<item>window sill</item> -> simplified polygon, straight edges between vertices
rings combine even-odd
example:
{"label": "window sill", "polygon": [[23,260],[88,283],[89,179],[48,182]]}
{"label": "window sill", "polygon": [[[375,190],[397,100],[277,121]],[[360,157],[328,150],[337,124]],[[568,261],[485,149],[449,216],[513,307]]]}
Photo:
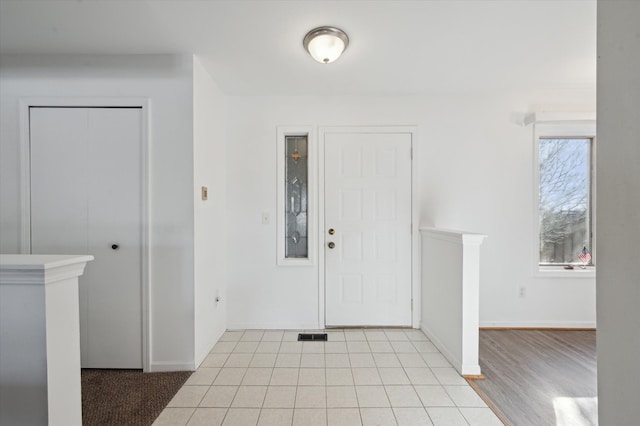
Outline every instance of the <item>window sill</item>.
{"label": "window sill", "polygon": [[596,269],[592,266],[583,269],[578,266],[571,270],[564,269],[564,266],[537,266],[534,272],[534,277],[539,278],[595,278],[596,274]]}

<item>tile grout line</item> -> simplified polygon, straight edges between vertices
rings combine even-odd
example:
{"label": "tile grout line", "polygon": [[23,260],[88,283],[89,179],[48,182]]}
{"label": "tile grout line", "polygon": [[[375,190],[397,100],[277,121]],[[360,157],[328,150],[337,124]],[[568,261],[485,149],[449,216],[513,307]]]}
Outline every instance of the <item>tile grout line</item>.
{"label": "tile grout line", "polygon": [[[224,422],[229,414],[231,406],[239,389],[239,385],[238,388],[235,393],[233,397],[229,403],[229,405],[226,410],[225,414],[223,417],[221,424],[224,424]],[[246,330],[245,329],[240,337],[240,338],[236,343],[232,349],[232,351],[234,350],[238,343],[239,343],[246,332]],[[230,353],[229,355],[225,361],[225,362],[221,368],[221,371],[231,355]],[[215,378],[214,381],[215,383]],[[212,384],[213,386],[213,381]]]}
{"label": "tile grout line", "polygon": [[[392,415],[396,424],[398,424],[398,420],[396,416],[394,409],[393,411],[393,406],[385,385],[381,375],[379,369],[380,368],[375,361],[375,356],[374,358],[374,363],[376,366],[376,370],[378,375],[379,375],[383,389],[387,398]],[[391,352],[397,357],[395,350],[389,341],[387,339],[387,342],[394,352]],[[388,336],[384,332],[386,338],[388,339]]]}
{"label": "tile grout line", "polygon": [[[416,385],[410,379],[411,385],[419,399],[427,416],[431,423],[435,425],[435,423],[428,411],[424,401],[422,399],[415,388]],[[425,364],[435,379],[435,380],[439,382],[437,378],[426,361],[427,360],[424,360],[422,356],[421,357],[425,363]],[[409,340],[412,345],[416,350],[418,349],[414,343],[410,336],[406,336],[410,339]],[[403,366],[403,370],[408,367]],[[405,369],[405,374],[407,373]]]}
{"label": "tile grout line", "polygon": [[[329,403],[328,398],[328,390],[326,362],[326,346],[325,349],[323,356],[324,366],[325,366],[324,370],[325,392],[325,421],[328,426],[329,420],[328,408]],[[329,340],[329,335],[327,332],[327,343]]]}
{"label": "tile grout line", "polygon": [[[347,352],[347,359],[349,363],[349,368],[352,379],[358,412],[361,424],[364,425],[364,421],[363,419],[362,412],[355,382],[355,378],[353,372],[353,368],[354,368],[351,362],[351,359],[348,345],[346,341],[346,333],[345,336],[345,344]],[[365,337],[366,339],[366,334]],[[374,363],[375,365],[375,360]]]}

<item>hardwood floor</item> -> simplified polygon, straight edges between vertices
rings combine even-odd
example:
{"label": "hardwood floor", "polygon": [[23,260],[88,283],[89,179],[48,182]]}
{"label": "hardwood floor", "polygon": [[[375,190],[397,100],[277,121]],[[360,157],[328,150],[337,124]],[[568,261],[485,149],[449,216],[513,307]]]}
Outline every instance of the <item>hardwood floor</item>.
{"label": "hardwood floor", "polygon": [[597,425],[596,344],[595,331],[535,330],[480,330],[480,365],[486,380],[474,380],[474,385],[487,395],[511,425],[518,426],[567,425],[576,426]]}

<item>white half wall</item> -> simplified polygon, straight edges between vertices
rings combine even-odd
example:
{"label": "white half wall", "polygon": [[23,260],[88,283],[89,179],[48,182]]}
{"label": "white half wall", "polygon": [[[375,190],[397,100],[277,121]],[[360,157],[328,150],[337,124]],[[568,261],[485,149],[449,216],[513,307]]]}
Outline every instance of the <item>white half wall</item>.
{"label": "white half wall", "polygon": [[[229,285],[228,290],[228,328],[312,328],[318,326],[318,266],[279,269],[276,265],[276,126],[323,126],[414,125],[418,128],[415,166],[418,171],[420,224],[439,228],[471,230],[492,236],[483,244],[480,291],[480,326],[595,327],[595,278],[541,278],[533,276],[532,255],[535,246],[533,226],[533,160],[533,129],[516,124],[522,113],[532,111],[594,111],[596,93],[592,90],[524,90],[519,93],[500,93],[464,95],[450,94],[408,97],[284,97],[229,96],[227,155]],[[270,212],[271,223],[261,224],[262,212]],[[519,298],[519,289],[526,286],[526,298]]]}
{"label": "white half wall", "polygon": [[478,234],[432,228],[421,228],[421,328],[430,339],[461,375],[477,376],[481,374],[479,362],[479,322],[480,246],[487,236]]}
{"label": "white half wall", "polygon": [[83,274],[87,262],[93,261],[93,256],[46,255],[42,256],[22,255],[0,255],[0,424],[17,425],[40,424],[80,426],[82,422],[79,298],[78,278]]}
{"label": "white half wall", "polygon": [[[195,367],[199,366],[213,346],[226,329],[226,293],[227,271],[226,238],[228,231],[227,227],[226,178],[226,139],[225,127],[226,119],[225,98],[210,75],[203,67],[198,58],[194,56],[193,65],[194,143],[193,152],[194,182],[194,255],[195,267],[194,296],[195,318],[194,324],[195,344]],[[202,186],[207,188],[207,200],[202,200]]]}
{"label": "white half wall", "polygon": [[597,129],[599,138],[597,172],[598,245],[597,294],[598,325],[597,336],[599,425],[624,425],[637,424],[640,418],[638,361],[640,357],[640,277],[638,270],[640,228],[640,1],[598,1],[598,120]]}
{"label": "white half wall", "polygon": [[150,344],[151,370],[181,370],[194,368],[194,258],[193,75],[193,60],[191,56],[156,55],[108,56],[86,56],[41,55],[37,56],[3,56],[0,60],[0,225],[0,253],[18,253],[20,221],[20,178],[18,101],[24,97],[123,97],[148,98],[150,107],[149,128],[149,215]]}

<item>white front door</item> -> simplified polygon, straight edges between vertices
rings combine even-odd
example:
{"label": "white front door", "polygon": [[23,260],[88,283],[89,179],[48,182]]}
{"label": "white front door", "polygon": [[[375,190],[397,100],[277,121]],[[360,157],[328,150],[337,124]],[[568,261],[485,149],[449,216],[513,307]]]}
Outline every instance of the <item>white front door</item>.
{"label": "white front door", "polygon": [[325,270],[325,320],[327,326],[411,326],[412,315],[411,296],[412,235],[411,228],[411,156],[412,142],[410,133],[326,133],[324,138],[325,162],[325,223],[324,236]]}
{"label": "white front door", "polygon": [[31,219],[31,252],[35,254],[92,254],[96,259],[89,264],[79,282],[80,304],[81,358],[83,368],[142,368],[141,239],[141,208],[142,204],[141,163],[142,112],[140,108],[43,108],[31,107],[30,113]]}

